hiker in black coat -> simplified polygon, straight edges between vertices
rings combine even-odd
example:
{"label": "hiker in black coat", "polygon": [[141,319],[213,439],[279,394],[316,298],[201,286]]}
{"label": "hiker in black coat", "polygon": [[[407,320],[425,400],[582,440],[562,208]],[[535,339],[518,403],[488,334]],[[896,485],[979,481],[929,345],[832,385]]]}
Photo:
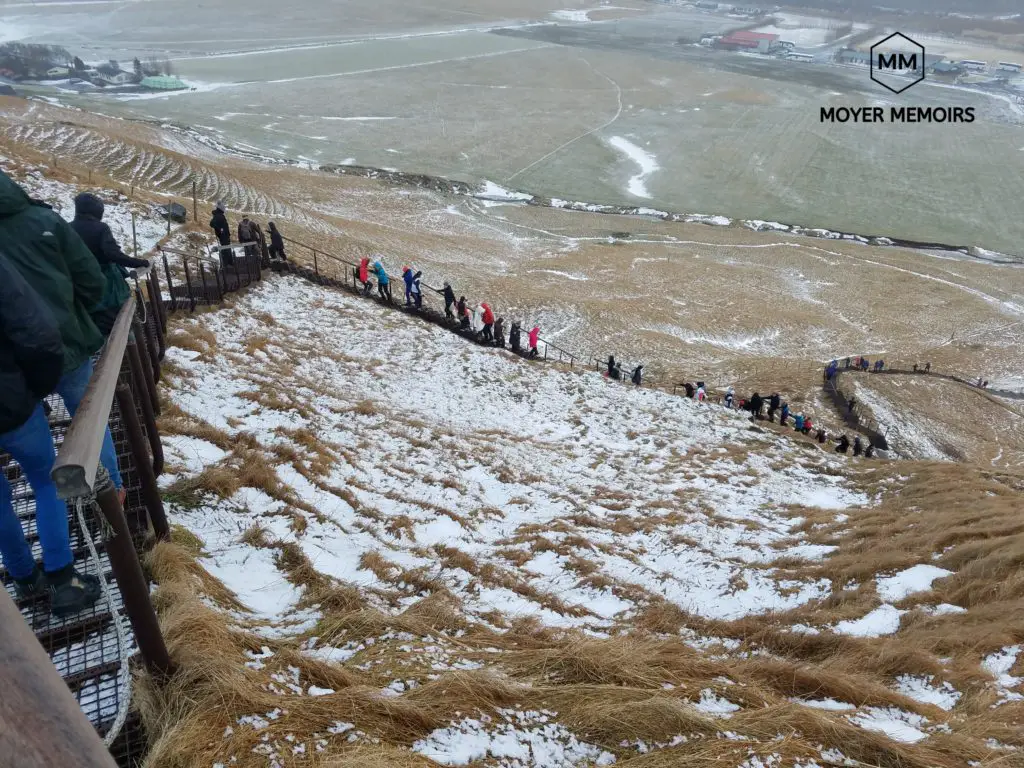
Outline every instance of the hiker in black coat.
{"label": "hiker in black coat", "polygon": [[[230,226],[224,211],[223,204],[219,202],[213,211],[209,225],[213,230],[221,245],[224,246],[231,244],[231,233]],[[233,255],[230,248],[222,248],[220,252],[223,266],[229,266],[233,264]]]}
{"label": "hiker in black coat", "polygon": [[109,226],[101,220],[105,209],[103,201],[91,193],[81,193],[75,199],[75,216],[70,225],[85,243],[102,267],[109,263],[128,268],[146,268],[150,266],[150,261],[143,259],[138,259],[127,256],[114,238]]}
{"label": "hiker in black coat", "polygon": [[835,449],[835,451],[839,453],[846,454],[849,448],[850,444],[848,437],[844,433],[841,437]]}
{"label": "hiker in black coat", "polygon": [[455,316],[452,311],[452,307],[456,301],[454,292],[448,281],[445,281],[443,289],[441,292],[445,302],[445,311],[446,319],[450,322],[454,320]]}
{"label": "hiker in black coat", "polygon": [[855,438],[853,445],[853,456],[861,456],[863,452],[863,444],[861,439],[859,436]]}
{"label": "hiker in black coat", "polygon": [[520,352],[521,334],[520,324],[517,322],[513,322],[510,328],[509,337],[509,344],[512,351],[517,354]]}
{"label": "hiker in black coat", "polygon": [[607,362],[607,377],[611,378],[615,369],[615,361],[614,356],[610,355]]}
{"label": "hiker in black coat", "polygon": [[686,382],[684,386],[687,399],[693,399],[695,390],[693,386],[690,382]]}
{"label": "hiker in black coat", "polygon": [[817,432],[817,441],[819,444],[823,444],[827,442],[827,433],[823,428],[819,428]]}
{"label": "hiker in black coat", "polygon": [[504,349],[505,344],[504,327],[504,318],[498,317],[494,324],[493,332],[495,345]]}
{"label": "hiker in black coat", "polygon": [[457,304],[456,310],[459,318],[460,330],[467,330],[471,328],[470,318],[465,297],[461,296]]}
{"label": "hiker in black coat", "polygon": [[762,412],[764,400],[756,391],[750,401],[752,417],[758,419],[762,418]]}
{"label": "hiker in black coat", "polygon": [[777,393],[773,393],[769,401],[768,420],[773,422],[775,413],[781,406],[781,396]]}
{"label": "hiker in black coat", "polygon": [[274,222],[269,222],[268,227],[271,242],[269,252],[270,258],[279,258],[284,261],[287,261],[283,239]]}
{"label": "hiker in black coat", "polygon": [[633,371],[631,377],[632,383],[637,386],[641,386],[642,382],[642,375],[644,366],[642,364],[637,366]]}
{"label": "hiker in black coat", "polygon": [[55,389],[62,374],[64,362],[64,349],[58,325],[51,309],[0,252],[0,435],[13,431],[29,420],[40,400]]}

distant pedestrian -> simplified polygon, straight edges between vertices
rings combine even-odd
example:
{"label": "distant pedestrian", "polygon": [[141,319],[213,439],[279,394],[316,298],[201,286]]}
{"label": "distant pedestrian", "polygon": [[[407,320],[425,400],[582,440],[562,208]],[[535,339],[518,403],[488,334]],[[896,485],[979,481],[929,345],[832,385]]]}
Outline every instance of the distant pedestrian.
{"label": "distant pedestrian", "polygon": [[982,385],[983,390],[984,389],[988,389],[989,385],[989,384],[988,380],[985,380]]}
{"label": "distant pedestrian", "polygon": [[794,429],[798,432],[803,432],[804,428],[804,422],[805,420],[803,414],[799,414],[794,417]]}
{"label": "distant pedestrian", "polygon": [[358,269],[358,280],[363,284],[362,295],[369,296],[372,289],[372,287],[369,276],[369,272],[370,268],[369,263],[369,258],[365,257],[360,261]]}
{"label": "distant pedestrian", "polygon": [[393,302],[390,283],[390,279],[381,261],[377,259],[373,266],[377,280],[378,295],[383,300],[390,304]]}
{"label": "distant pedestrian", "polygon": [[851,367],[851,359],[850,357],[846,357],[844,363],[844,367],[848,369]]}
{"label": "distant pedestrian", "polygon": [[633,384],[637,386],[641,386],[642,384],[643,365],[639,363],[634,369],[631,376],[631,380]]}
{"label": "distant pedestrian", "polygon": [[841,436],[835,449],[836,452],[844,454],[848,452],[850,444],[848,437],[845,434]]}
{"label": "distant pedestrian", "polygon": [[730,409],[732,409],[735,396],[734,387],[730,385],[727,389],[724,400],[725,406]]}
{"label": "distant pedestrian", "polygon": [[931,368],[931,364],[930,362],[926,362],[925,367],[925,371],[926,373],[930,372]]}
{"label": "distant pedestrian", "polygon": [[446,319],[450,322],[454,320],[455,318],[452,308],[456,301],[453,289],[448,281],[445,280],[442,293],[445,303],[445,311]]}
{"label": "distant pedestrian", "polygon": [[861,456],[863,452],[863,443],[860,437],[858,436],[854,439],[853,448],[853,456]]}
{"label": "distant pedestrian", "polygon": [[862,371],[867,372],[869,369],[870,364],[869,359],[861,357],[861,367]]}
{"label": "distant pedestrian", "polygon": [[848,415],[853,415],[854,409],[856,403],[855,398],[851,397],[848,401],[847,405],[848,409]]}
{"label": "distant pedestrian", "polygon": [[693,399],[695,393],[695,389],[692,383],[686,382],[684,386],[686,397],[690,399]]}
{"label": "distant pedestrian", "polygon": [[613,355],[610,355],[607,361],[606,368],[606,372],[605,377],[610,379],[615,368],[615,359]]}
{"label": "distant pedestrian", "polygon": [[465,296],[461,296],[458,301],[456,307],[460,330],[470,330],[471,328],[470,315]]}
{"label": "distant pedestrian", "polygon": [[277,258],[287,262],[283,238],[276,226],[274,222],[268,222],[268,228],[270,235],[270,242],[269,255],[271,259]]}
{"label": "distant pedestrian", "polygon": [[916,373],[918,372],[919,365],[916,363],[913,365],[913,372]]}
{"label": "distant pedestrian", "polygon": [[977,380],[977,387],[980,388],[982,387],[982,377],[979,376]]}
{"label": "distant pedestrian", "polygon": [[763,415],[762,413],[764,400],[757,391],[752,396],[750,401],[752,417],[755,419],[763,419]]}
{"label": "distant pedestrian", "polygon": [[481,317],[482,325],[482,340],[489,343],[493,342],[493,326],[495,321],[495,317],[493,311],[487,303],[481,303],[480,308],[482,311]]}
{"label": "distant pedestrian", "polygon": [[480,305],[476,305],[470,312],[471,324],[471,329],[474,335],[478,335],[482,329],[482,317],[483,311]]}
{"label": "distant pedestrian", "polygon": [[402,266],[402,275],[405,286],[405,306],[408,307],[412,306],[412,287],[414,276],[412,269],[408,266]]}
{"label": "distant pedestrian", "polygon": [[706,391],[704,386],[699,386],[696,391],[695,396],[696,402],[703,403],[706,399]]}
{"label": "distant pedestrian", "polygon": [[770,422],[774,422],[774,416],[777,410],[779,410],[781,406],[781,396],[777,392],[772,394],[769,402],[768,419]]}
{"label": "distant pedestrian", "polygon": [[521,348],[521,330],[519,322],[513,322],[510,327],[509,339],[510,350],[519,355]]}
{"label": "distant pedestrian", "polygon": [[504,327],[504,318],[498,317],[494,324],[494,341],[496,346],[504,348],[505,344]]}
{"label": "distant pedestrian", "polygon": [[816,438],[819,444],[825,444],[827,441],[827,433],[825,429],[819,427]]}
{"label": "distant pedestrian", "polygon": [[261,264],[261,268],[269,268],[269,250],[264,233],[261,226],[254,220],[251,224],[253,235],[256,242],[257,251],[260,256]]}
{"label": "distant pedestrian", "polygon": [[867,447],[864,453],[864,458],[872,458],[874,454],[875,448],[874,444],[870,443]]}
{"label": "distant pedestrian", "polygon": [[799,431],[808,436],[812,432],[813,428],[813,422],[812,417],[805,415],[803,429]]}
{"label": "distant pedestrian", "polygon": [[238,240],[239,244],[244,244],[244,253],[247,258],[256,254],[255,234],[252,229],[252,223],[248,216],[244,216],[237,228]]}
{"label": "distant pedestrian", "polygon": [[412,290],[412,296],[415,309],[422,309],[422,293],[421,282],[422,272],[418,271],[413,275]]}
{"label": "distant pedestrian", "polygon": [[[224,202],[218,201],[213,211],[209,225],[213,230],[221,246],[228,246],[231,242],[231,233],[230,226],[225,213]],[[220,251],[221,265],[225,267],[233,265],[233,254],[230,248],[222,247]]]}
{"label": "distant pedestrian", "polygon": [[537,357],[539,353],[538,350],[540,327],[535,325],[528,333],[529,355],[530,359]]}
{"label": "distant pedestrian", "polygon": [[784,402],[781,407],[780,420],[780,425],[786,426],[790,413],[788,402]]}

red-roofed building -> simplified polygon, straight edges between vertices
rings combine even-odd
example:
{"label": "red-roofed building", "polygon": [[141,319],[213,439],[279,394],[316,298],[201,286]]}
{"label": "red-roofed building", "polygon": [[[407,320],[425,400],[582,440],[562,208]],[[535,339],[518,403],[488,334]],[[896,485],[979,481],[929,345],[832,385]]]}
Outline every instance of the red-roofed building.
{"label": "red-roofed building", "polygon": [[719,39],[717,43],[717,47],[733,50],[746,50],[760,52],[768,52],[773,48],[772,44],[779,40],[779,35],[744,30],[731,33]]}

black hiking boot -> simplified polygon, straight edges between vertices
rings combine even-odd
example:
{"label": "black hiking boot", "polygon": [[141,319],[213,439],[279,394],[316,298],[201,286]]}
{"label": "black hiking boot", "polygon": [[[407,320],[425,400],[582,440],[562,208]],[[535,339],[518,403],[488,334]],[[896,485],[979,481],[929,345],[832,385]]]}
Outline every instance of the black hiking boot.
{"label": "black hiking boot", "polygon": [[99,580],[96,576],[80,573],[74,569],[73,565],[69,565],[59,571],[51,572],[46,574],[51,594],[51,611],[55,616],[64,617],[73,615],[89,608],[95,604],[102,594]]}
{"label": "black hiking boot", "polygon": [[48,590],[48,584],[41,569],[36,564],[31,575],[24,579],[15,579],[14,582],[16,594],[19,600],[37,599],[46,595]]}

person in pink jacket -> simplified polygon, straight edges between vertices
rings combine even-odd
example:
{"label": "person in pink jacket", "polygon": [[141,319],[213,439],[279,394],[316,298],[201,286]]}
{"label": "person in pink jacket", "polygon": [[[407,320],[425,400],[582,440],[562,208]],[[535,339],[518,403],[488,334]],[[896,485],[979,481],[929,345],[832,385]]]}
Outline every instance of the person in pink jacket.
{"label": "person in pink jacket", "polygon": [[535,326],[528,332],[528,344],[529,350],[528,355],[530,359],[538,356],[539,331],[540,332],[539,326]]}

